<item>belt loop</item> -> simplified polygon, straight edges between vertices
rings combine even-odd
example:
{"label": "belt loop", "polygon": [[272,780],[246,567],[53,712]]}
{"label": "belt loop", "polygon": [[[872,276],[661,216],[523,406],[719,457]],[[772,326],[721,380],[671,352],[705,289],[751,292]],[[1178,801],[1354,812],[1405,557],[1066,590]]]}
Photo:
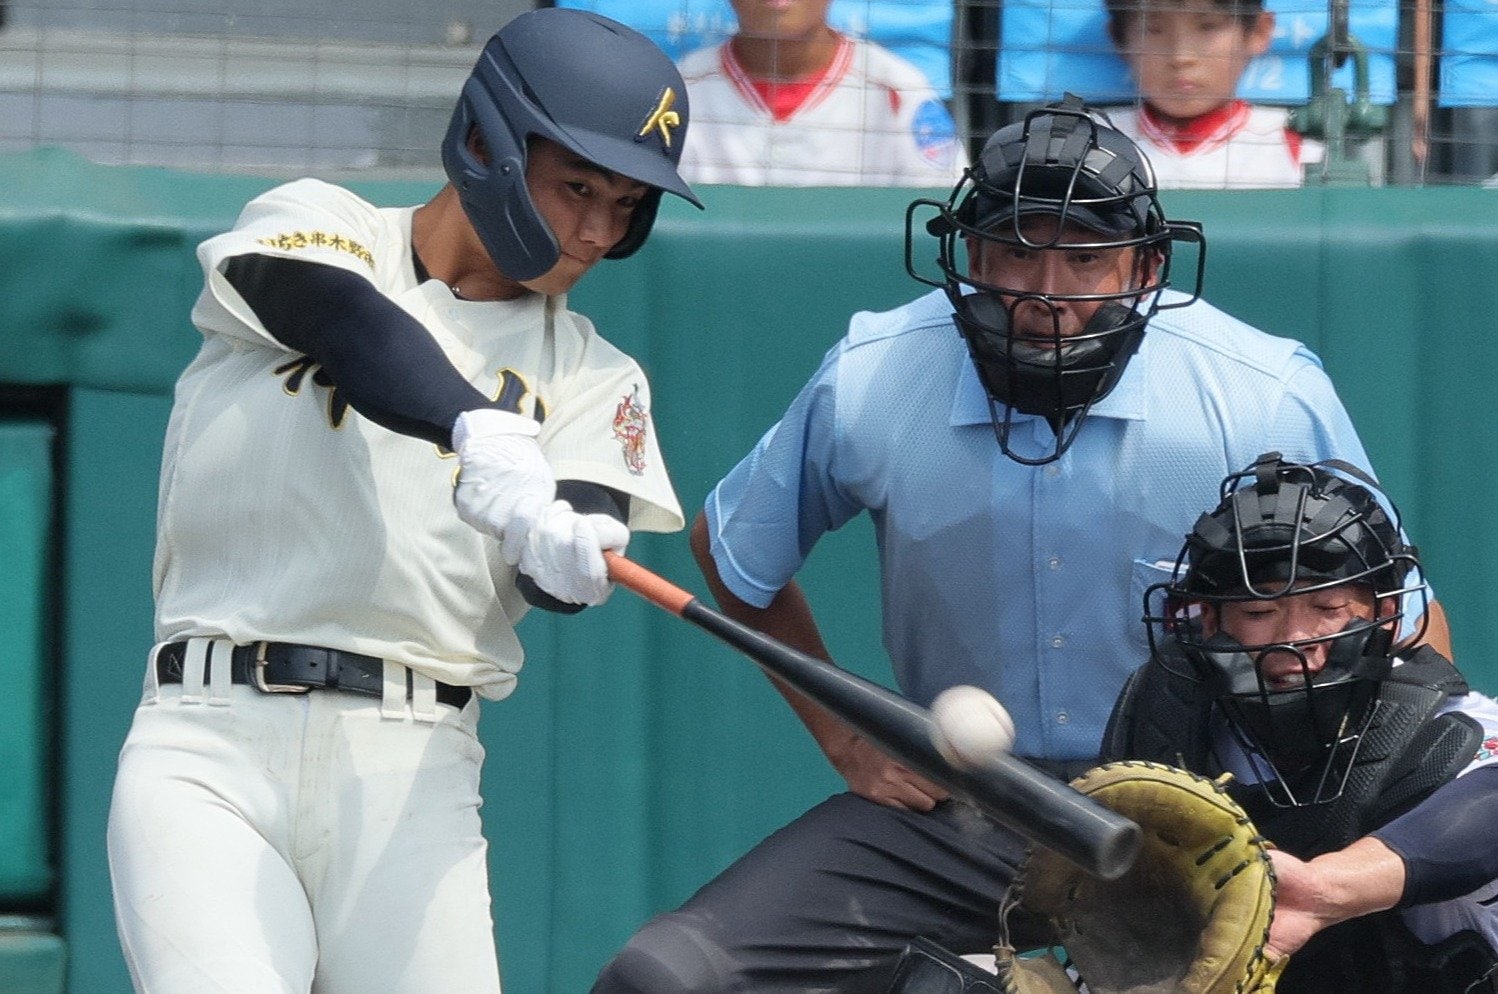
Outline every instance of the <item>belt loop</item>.
{"label": "belt loop", "polygon": [[166,643],[157,643],[150,651],[148,655],[148,662],[142,688],[142,704],[157,704],[160,700],[160,683],[157,659],[158,655]]}
{"label": "belt loop", "polygon": [[203,698],[206,659],[213,640],[203,637],[193,637],[188,640],[185,647],[183,666],[181,704],[202,704]]}
{"label": "belt loop", "polygon": [[226,640],[216,639],[211,641],[208,659],[208,675],[209,693],[207,704],[214,706],[228,706],[231,702],[230,697],[232,681],[232,660],[234,644]]}
{"label": "belt loop", "polygon": [[431,677],[408,668],[412,689],[412,715],[418,720],[430,723],[436,722],[438,718],[436,692],[436,681]]}
{"label": "belt loop", "polygon": [[408,669],[399,664],[387,660],[383,662],[383,688],[381,710],[383,717],[398,720],[405,719],[407,712],[407,697],[408,693],[407,678]]}

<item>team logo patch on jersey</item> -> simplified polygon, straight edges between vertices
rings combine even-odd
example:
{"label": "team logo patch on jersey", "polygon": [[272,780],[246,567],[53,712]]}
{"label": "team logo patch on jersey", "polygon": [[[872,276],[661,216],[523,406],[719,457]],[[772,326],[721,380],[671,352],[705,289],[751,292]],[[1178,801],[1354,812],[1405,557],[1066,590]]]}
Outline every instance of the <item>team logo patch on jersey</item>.
{"label": "team logo patch on jersey", "polygon": [[624,396],[616,408],[612,425],[614,437],[620,441],[625,465],[632,475],[642,475],[645,469],[644,457],[648,427],[648,413],[638,400],[639,387],[636,383],[630,393]]}
{"label": "team logo patch on jersey", "polygon": [[285,251],[295,251],[310,248],[328,248],[352,255],[373,269],[375,265],[374,257],[368,249],[356,240],[338,234],[314,230],[286,232],[270,237],[257,239],[257,243]]}
{"label": "team logo patch on jersey", "polygon": [[912,134],[920,155],[933,166],[944,169],[950,168],[954,164],[957,147],[957,140],[955,123],[947,109],[939,100],[931,99],[923,103],[916,111],[912,121]]}
{"label": "team logo patch on jersey", "polygon": [[1487,737],[1479,746],[1473,761],[1484,761],[1489,759],[1498,754],[1498,737]]}
{"label": "team logo patch on jersey", "polygon": [[649,113],[637,134],[636,141],[643,141],[653,133],[658,133],[662,141],[664,149],[670,149],[672,145],[672,129],[682,125],[681,115],[673,108],[676,97],[673,89],[669,86],[664,88],[654,109]]}

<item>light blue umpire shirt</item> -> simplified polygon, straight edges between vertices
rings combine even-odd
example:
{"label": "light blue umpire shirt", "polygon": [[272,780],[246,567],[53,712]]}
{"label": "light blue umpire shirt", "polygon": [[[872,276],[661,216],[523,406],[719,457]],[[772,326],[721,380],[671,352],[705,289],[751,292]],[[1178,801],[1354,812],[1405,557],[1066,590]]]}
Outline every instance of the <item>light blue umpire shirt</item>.
{"label": "light blue umpire shirt", "polygon": [[[1143,613],[1146,587],[1165,580],[1195,519],[1218,503],[1221,480],[1269,450],[1299,462],[1337,457],[1368,470],[1364,449],[1318,358],[1299,343],[1260,332],[1203,302],[1157,314],[1115,389],[1095,405],[1070,449],[1057,461],[1033,468],[1004,457],[995,438],[987,397],[939,290],[890,312],[860,312],[782,418],[708,496],[705,507],[714,559],[730,591],[762,607],[795,575],[819,537],[867,509],[876,529],[882,580],[883,638],[901,693],[924,705],[949,685],[984,686],[1007,706],[1016,723],[1018,754],[1053,759],[1092,759],[1123,681],[1148,655]],[[1051,452],[1052,431],[1042,418],[1015,414],[1010,446],[1029,456]],[[1164,303],[1184,299],[1168,290]]]}

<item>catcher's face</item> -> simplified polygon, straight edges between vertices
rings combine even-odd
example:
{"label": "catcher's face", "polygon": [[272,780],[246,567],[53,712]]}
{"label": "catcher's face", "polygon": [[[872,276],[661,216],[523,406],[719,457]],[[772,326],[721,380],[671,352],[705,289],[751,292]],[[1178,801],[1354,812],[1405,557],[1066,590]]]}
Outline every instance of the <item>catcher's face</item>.
{"label": "catcher's face", "polygon": [[[1325,668],[1335,637],[1374,618],[1375,599],[1369,586],[1352,584],[1268,600],[1224,602],[1204,612],[1203,625],[1206,636],[1220,632],[1249,649],[1261,648],[1257,664],[1267,690],[1275,691],[1303,686]],[[1386,613],[1393,613],[1393,603],[1380,605]]]}

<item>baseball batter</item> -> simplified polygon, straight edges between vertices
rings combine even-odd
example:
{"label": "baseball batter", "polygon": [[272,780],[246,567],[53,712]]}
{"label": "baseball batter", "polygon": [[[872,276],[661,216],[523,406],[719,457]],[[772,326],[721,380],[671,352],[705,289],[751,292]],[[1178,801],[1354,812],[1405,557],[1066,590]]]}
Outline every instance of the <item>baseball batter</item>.
{"label": "baseball batter", "polygon": [[830,0],[731,0],[740,25],[734,38],[689,54],[679,64],[694,106],[694,141],[682,160],[683,173],[694,182],[748,185],[823,186],[874,185],[946,187],[957,179],[967,162],[950,113],[920,69],[878,45],[844,36],[825,23]]}
{"label": "baseball batter", "polygon": [[683,524],[651,423],[649,387],[639,367],[566,307],[566,292],[600,259],[627,256],[647,238],[663,191],[697,202],[676,171],[689,121],[684,86],[669,59],[640,34],[592,13],[547,9],[516,17],[489,41],[462,93],[441,151],[450,182],[423,206],[390,210],[315,179],[278,186],[247,205],[234,228],[199,247],[206,283],[192,315],[205,341],[177,386],[162,470],[155,565],[156,635],[135,720],[120,757],[108,835],[120,940],[140,992],[496,992],[500,989],[480,820],[477,696],[497,700],[513,691],[523,658],[514,627],[530,605],[571,612],[609,596],[603,550],[624,550],[631,530],[673,531]]}

